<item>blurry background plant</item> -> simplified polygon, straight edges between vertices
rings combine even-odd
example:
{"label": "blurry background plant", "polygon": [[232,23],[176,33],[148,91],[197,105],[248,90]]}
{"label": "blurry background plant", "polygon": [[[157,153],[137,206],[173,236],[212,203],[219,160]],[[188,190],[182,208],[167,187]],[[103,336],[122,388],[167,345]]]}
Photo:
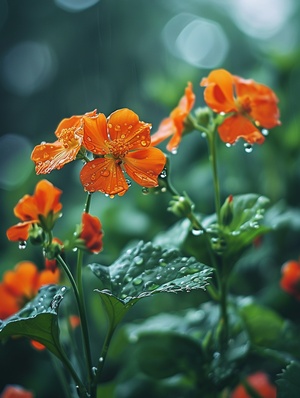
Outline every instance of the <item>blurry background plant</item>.
{"label": "blurry background plant", "polygon": [[[290,208],[282,218],[282,229],[265,237],[241,260],[232,279],[233,291],[238,294],[255,294],[261,304],[270,305],[282,315],[299,323],[300,302],[280,290],[279,282],[281,264],[292,258],[299,258],[300,200],[298,193],[300,174],[300,143],[298,102],[300,78],[299,27],[300,7],[297,0],[227,0],[146,1],[134,0],[54,0],[43,2],[36,0],[0,0],[0,53],[1,135],[0,139],[1,239],[1,273],[14,267],[18,262],[29,259],[42,266],[44,261],[40,252],[33,247],[21,250],[6,240],[6,229],[15,223],[12,208],[25,192],[31,192],[39,179],[30,160],[30,152],[42,139],[50,143],[58,123],[62,118],[96,108],[107,115],[117,108],[128,107],[138,113],[141,119],[153,124],[153,132],[178,102],[188,81],[192,82],[196,93],[202,91],[198,83],[212,69],[221,67],[246,78],[250,77],[271,87],[280,99],[281,120],[284,127],[271,131],[263,146],[256,146],[251,153],[246,153],[241,142],[233,148],[222,147],[220,175],[223,200],[230,195],[253,192],[268,196],[275,205],[269,217],[277,216],[286,205]],[[98,255],[100,263],[111,263],[131,239],[150,239],[176,221],[175,215],[166,211],[170,195],[144,196],[140,187],[132,186],[124,199],[116,197],[112,200],[101,195],[93,200],[91,212],[100,218],[104,229],[104,251]],[[19,339],[5,345],[0,351],[0,362],[7,364],[0,374],[0,391],[9,383],[23,385],[44,398],[58,396],[55,374],[45,352],[35,352],[25,340]],[[182,141],[177,155],[171,155],[173,179],[179,191],[187,190],[198,211],[205,213],[213,212],[213,189],[205,142],[195,133]],[[71,234],[75,219],[80,219],[85,196],[79,183],[79,168],[66,166],[59,172],[52,172],[50,180],[54,185],[64,190],[64,223],[58,220],[60,236]],[[197,305],[207,299],[204,293],[166,296],[164,300],[154,297],[135,307],[127,316],[127,321]],[[97,327],[101,328],[106,319],[96,305]],[[107,365],[107,380],[114,375],[115,361]],[[121,340],[115,342],[115,352],[122,352]]]}

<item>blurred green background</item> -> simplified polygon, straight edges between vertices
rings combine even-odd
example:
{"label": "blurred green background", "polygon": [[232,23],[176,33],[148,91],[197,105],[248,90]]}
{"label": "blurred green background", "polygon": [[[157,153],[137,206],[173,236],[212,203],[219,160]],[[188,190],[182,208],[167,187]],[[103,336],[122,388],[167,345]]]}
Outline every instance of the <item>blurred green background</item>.
{"label": "blurred green background", "polygon": [[[300,81],[300,3],[295,0],[44,0],[0,0],[0,154],[0,196],[0,231],[1,273],[23,259],[32,260],[43,266],[42,254],[35,247],[20,251],[16,244],[8,242],[5,235],[6,229],[17,221],[13,214],[13,207],[25,193],[32,194],[36,182],[42,177],[36,176],[30,154],[34,146],[42,141],[51,142],[55,140],[54,132],[61,119],[76,114],[82,114],[96,108],[107,115],[119,108],[127,107],[139,114],[141,120],[152,123],[154,133],[162,118],[166,117],[182,95],[187,81],[192,81],[197,97],[196,107],[203,105],[200,81],[211,69],[224,68],[245,78],[252,78],[271,87],[279,97],[282,126],[272,130],[263,146],[256,146],[250,155],[244,151],[242,142],[229,149],[221,143],[219,165],[223,200],[229,194],[253,192],[268,196],[273,203],[283,202],[297,211],[300,204],[299,186],[300,176],[300,120],[299,103]],[[111,199],[99,194],[93,195],[92,214],[100,217],[105,231],[104,250],[97,258],[98,262],[109,264],[117,257],[121,249],[132,239],[151,239],[176,221],[175,217],[166,211],[170,195],[142,195],[141,187],[133,185],[124,197]],[[277,299],[277,308],[296,320],[300,306],[276,290],[282,262],[299,256],[299,226],[296,219],[292,228],[277,234],[258,259],[253,256],[240,267],[250,278],[240,284],[248,293],[257,292],[263,283],[256,280],[258,274],[275,288],[265,296]],[[208,164],[206,142],[196,132],[184,139],[176,155],[171,155],[173,182],[179,191],[186,190],[202,214],[214,212],[211,171]],[[0,360],[2,371],[0,377],[0,392],[6,383],[19,383],[36,390],[41,398],[60,397],[56,377],[45,353],[35,353],[24,340],[8,342],[0,351]],[[64,217],[58,222],[56,235],[65,239],[80,221],[85,198],[79,179],[80,163],[75,162],[46,176],[52,183],[63,190],[62,200]],[[132,312],[132,319],[165,310],[188,307],[195,298],[190,298],[186,301],[174,296],[163,303],[154,298]]]}

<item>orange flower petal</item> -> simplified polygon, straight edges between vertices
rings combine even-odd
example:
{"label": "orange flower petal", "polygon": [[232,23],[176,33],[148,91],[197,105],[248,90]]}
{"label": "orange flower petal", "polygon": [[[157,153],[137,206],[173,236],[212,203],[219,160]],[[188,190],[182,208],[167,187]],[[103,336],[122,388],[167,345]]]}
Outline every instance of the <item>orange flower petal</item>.
{"label": "orange flower petal", "polygon": [[99,253],[102,249],[103,244],[102,243],[102,239],[103,235],[101,221],[96,217],[92,216],[88,213],[83,213],[82,218],[82,231],[79,237],[84,240],[86,248],[93,253]]}
{"label": "orange flower petal", "polygon": [[85,164],[80,174],[80,178],[83,185],[84,189],[90,192],[99,191],[104,193],[108,195],[115,195],[117,194],[121,196],[128,190],[128,184],[127,184],[121,168],[116,162],[118,161],[108,157],[106,158],[97,158]]}
{"label": "orange flower petal", "polygon": [[236,76],[234,78],[235,82],[236,92],[238,100],[242,105],[246,100],[249,104],[250,109],[249,114],[250,116],[263,127],[268,128],[272,128],[280,124],[279,118],[280,116],[279,110],[277,105],[279,101],[277,97],[273,91],[268,87],[262,84],[257,83],[251,79],[246,80]]}
{"label": "orange flower petal", "polygon": [[23,221],[37,220],[39,215],[47,216],[50,211],[56,213],[60,211],[63,205],[58,201],[62,192],[60,189],[54,187],[49,181],[45,180],[41,180],[36,184],[35,192],[33,196],[25,195],[17,204],[14,209],[14,214]]}
{"label": "orange flower petal", "polygon": [[140,121],[138,115],[130,109],[124,108],[114,112],[109,116],[108,121],[108,128],[110,137],[112,141],[121,139],[125,141],[130,146],[129,149],[132,150],[148,147],[151,144],[150,135],[151,124]]}
{"label": "orange flower petal", "polygon": [[18,298],[10,292],[7,288],[4,283],[0,283],[0,319],[5,319],[19,311],[20,307],[20,304]]}
{"label": "orange flower petal", "polygon": [[52,143],[48,143],[37,145],[32,152],[31,158],[35,164],[35,168],[36,174],[45,174],[49,173],[55,169],[60,169],[66,164],[76,159],[76,157],[81,147],[82,137],[74,138],[66,142],[58,141]]}
{"label": "orange flower petal", "polygon": [[164,167],[166,162],[166,158],[162,151],[157,148],[151,147],[144,150],[141,150],[129,153],[126,157],[123,165],[125,170],[130,177],[137,183],[142,186],[149,187],[153,187],[158,185],[157,179],[159,175],[162,171]]}
{"label": "orange flower petal", "polygon": [[247,142],[250,144],[255,144],[253,143],[262,144],[265,138],[261,133],[247,118],[240,115],[236,114],[225,119],[222,124],[218,127],[218,131],[221,139],[225,142],[230,144],[234,144],[239,138],[243,138]]}
{"label": "orange flower petal", "polygon": [[[29,234],[29,230],[31,226],[33,223],[33,221],[29,221],[27,222],[19,223],[9,228],[6,233],[7,237],[10,241],[26,241],[28,238]],[[38,220],[35,221],[38,222]]]}
{"label": "orange flower petal", "polygon": [[45,345],[42,344],[37,341],[33,340],[30,341],[30,342],[33,348],[34,348],[39,351],[42,351],[46,349]]}
{"label": "orange flower petal", "polygon": [[152,147],[157,145],[163,141],[168,138],[176,132],[176,128],[174,124],[173,119],[170,117],[163,119],[159,126],[158,130],[151,136],[151,143]]}
{"label": "orange flower petal", "polygon": [[99,155],[103,155],[108,152],[105,143],[109,139],[107,131],[107,125],[106,118],[104,114],[101,113],[92,117],[86,117],[88,116],[83,117],[84,125],[84,133],[83,142],[86,149],[94,153]]}
{"label": "orange flower petal", "polygon": [[206,86],[206,89],[204,91],[204,97],[205,101],[210,108],[214,111],[219,113],[223,112],[226,113],[234,111],[238,111],[237,110],[234,100],[234,94],[233,89],[234,77],[227,71],[223,69],[219,69],[213,71],[209,74],[207,78],[203,78],[200,84],[202,86]]}
{"label": "orange flower petal", "polygon": [[[254,390],[256,390],[259,395],[263,398],[276,398],[276,387],[271,384],[266,374],[262,372],[257,372],[247,377],[247,381]],[[229,398],[251,398],[243,385],[239,385],[232,393]]]}
{"label": "orange flower petal", "polygon": [[3,282],[9,291],[16,296],[18,296],[21,298],[25,296],[29,299],[35,295],[35,286],[38,275],[38,270],[35,264],[29,261],[25,261],[17,264],[14,270],[10,270],[5,272],[3,276]]}
{"label": "orange flower petal", "polygon": [[81,115],[76,115],[69,118],[64,118],[59,124],[56,130],[55,129],[55,134],[57,138],[61,138],[62,134],[62,131],[76,127],[79,127],[83,116]]}
{"label": "orange flower petal", "polygon": [[180,99],[178,106],[181,110],[187,114],[190,112],[194,105],[196,97],[193,91],[193,87],[191,82],[188,82],[188,84],[186,88],[185,87],[185,92],[184,96]]}
{"label": "orange flower petal", "polygon": [[41,287],[45,285],[52,284],[56,284],[59,282],[60,278],[60,272],[58,268],[57,267],[54,271],[47,269],[45,269],[38,273],[35,283],[33,287],[34,293],[36,295]]}
{"label": "orange flower petal", "polygon": [[8,385],[3,391],[1,395],[1,398],[34,398],[34,396],[31,392],[24,389],[18,386]]}
{"label": "orange flower petal", "polygon": [[54,214],[60,211],[62,207],[62,205],[59,201],[62,191],[54,186],[49,181],[45,180],[40,180],[36,186],[34,197],[35,197],[38,209],[38,214],[43,214],[41,215],[47,216],[51,210]]}
{"label": "orange flower petal", "polygon": [[282,267],[282,277],[280,281],[280,285],[282,289],[296,297],[299,301],[300,297],[300,263],[294,260],[293,260],[286,262]]}

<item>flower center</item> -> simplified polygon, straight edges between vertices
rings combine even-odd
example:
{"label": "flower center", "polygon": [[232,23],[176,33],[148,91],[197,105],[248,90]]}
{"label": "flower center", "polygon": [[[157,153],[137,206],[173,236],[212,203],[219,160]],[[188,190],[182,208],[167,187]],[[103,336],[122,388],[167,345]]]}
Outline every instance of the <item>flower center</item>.
{"label": "flower center", "polygon": [[110,154],[116,159],[120,159],[124,158],[129,151],[131,149],[132,145],[128,143],[124,140],[124,139],[121,138],[110,141],[106,141],[105,143],[107,148],[108,148],[109,154]]}

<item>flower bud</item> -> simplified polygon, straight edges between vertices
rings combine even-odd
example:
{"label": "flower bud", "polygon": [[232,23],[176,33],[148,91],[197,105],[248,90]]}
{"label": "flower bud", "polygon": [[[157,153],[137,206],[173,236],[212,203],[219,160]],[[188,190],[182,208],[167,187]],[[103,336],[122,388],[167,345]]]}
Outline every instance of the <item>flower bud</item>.
{"label": "flower bud", "polygon": [[37,225],[38,224],[33,224],[29,231],[29,238],[30,242],[34,245],[41,245],[44,243],[45,239],[45,234],[42,228]]}
{"label": "flower bud", "polygon": [[182,217],[189,217],[193,210],[194,206],[193,202],[192,202],[185,192],[184,195],[178,196],[174,196],[172,201],[171,199],[169,208],[167,209],[177,216],[181,218]]}
{"label": "flower bud", "polygon": [[201,108],[197,108],[195,111],[196,120],[198,124],[205,127],[209,125],[208,124],[210,120],[211,115],[211,111],[210,108],[206,107],[199,107]]}
{"label": "flower bud", "polygon": [[229,195],[221,208],[220,213],[221,217],[221,221],[222,225],[227,226],[232,222],[233,218],[233,196],[231,195]]}

